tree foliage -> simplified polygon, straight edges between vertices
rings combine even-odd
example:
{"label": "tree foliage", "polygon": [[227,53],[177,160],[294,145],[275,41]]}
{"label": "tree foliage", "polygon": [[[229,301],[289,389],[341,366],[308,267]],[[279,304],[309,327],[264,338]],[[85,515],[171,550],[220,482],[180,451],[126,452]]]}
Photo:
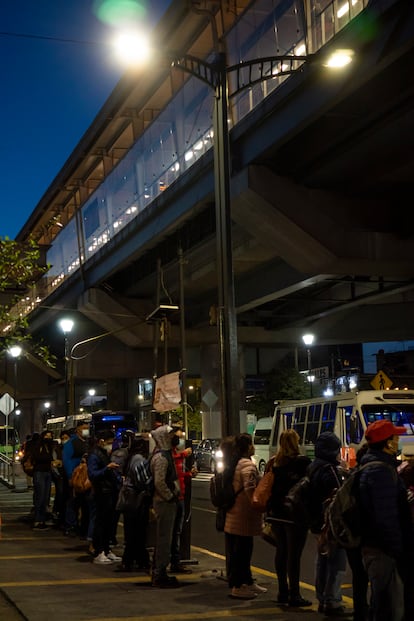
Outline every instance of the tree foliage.
{"label": "tree foliage", "polygon": [[309,397],[309,385],[304,376],[286,363],[283,362],[265,375],[265,388],[262,394],[259,394],[249,400],[248,407],[249,413],[255,414],[258,419],[267,416],[273,415],[275,400],[292,399],[301,399]]}
{"label": "tree foliage", "polygon": [[49,268],[41,263],[41,252],[37,243],[30,239],[24,244],[5,238],[0,237],[0,324],[2,331],[2,337],[0,343],[0,353],[4,352],[12,345],[18,343],[25,349],[40,359],[49,366],[55,366],[55,358],[49,351],[47,347],[43,342],[35,341],[29,331],[28,317],[18,309],[17,304],[28,294],[35,284]]}

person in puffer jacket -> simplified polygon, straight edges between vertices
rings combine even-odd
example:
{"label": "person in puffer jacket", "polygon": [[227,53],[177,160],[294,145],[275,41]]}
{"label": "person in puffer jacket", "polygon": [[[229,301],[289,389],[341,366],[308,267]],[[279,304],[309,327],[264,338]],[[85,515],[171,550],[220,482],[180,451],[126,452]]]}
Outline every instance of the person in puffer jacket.
{"label": "person in puffer jacket", "polygon": [[253,550],[254,536],[260,535],[263,516],[252,507],[252,499],[254,491],[260,478],[258,471],[251,458],[254,453],[251,434],[241,433],[234,438],[234,450],[231,460],[230,467],[233,472],[233,487],[237,494],[234,506],[226,512],[226,516],[224,529],[226,544],[228,581],[232,598],[247,599],[252,599],[268,590],[253,581],[251,569],[251,559]]}
{"label": "person in puffer jacket", "polygon": [[[310,465],[308,473],[312,483],[313,501],[317,516],[315,523],[311,525],[311,531],[317,535],[321,532],[324,519],[324,503],[343,482],[343,478],[340,463],[340,453],[341,443],[339,438],[332,432],[323,432],[317,438],[315,444],[315,458]],[[341,584],[346,568],[346,551],[338,546],[327,554],[317,550],[315,581],[315,590],[319,604],[318,611],[323,613],[327,616],[337,616],[345,613],[345,607],[343,606]]]}
{"label": "person in puffer jacket", "polygon": [[360,473],[360,499],[362,510],[362,556],[371,586],[371,621],[407,621],[414,618],[412,564],[414,556],[414,536],[405,484],[398,475],[396,470],[398,463],[396,458],[399,448],[399,436],[406,431],[404,427],[397,427],[389,420],[379,420],[367,426],[365,436],[369,447],[361,461],[361,465],[373,463]]}
{"label": "person in puffer jacket", "polygon": [[173,529],[176,515],[180,489],[172,451],[172,439],[176,431],[168,425],[161,425],[150,433],[155,443],[155,448],[150,461],[154,485],[153,506],[156,518],[156,539],[152,573],[152,586],[162,588],[173,588],[179,585],[176,577],[167,575],[167,568],[170,563]]}

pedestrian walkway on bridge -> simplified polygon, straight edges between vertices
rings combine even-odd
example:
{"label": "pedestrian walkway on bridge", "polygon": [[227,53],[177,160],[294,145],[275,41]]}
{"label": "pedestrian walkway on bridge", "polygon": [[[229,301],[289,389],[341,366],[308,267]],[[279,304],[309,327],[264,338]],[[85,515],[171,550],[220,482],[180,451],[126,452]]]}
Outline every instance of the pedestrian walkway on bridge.
{"label": "pedestrian walkway on bridge", "polygon": [[[164,590],[151,587],[149,575],[141,572],[128,574],[115,572],[117,564],[101,566],[92,563],[92,557],[88,551],[88,542],[64,536],[61,531],[53,529],[33,533],[29,514],[32,503],[32,491],[22,484],[12,489],[0,483],[1,538],[0,543],[0,620],[5,621],[62,621],[183,621],[230,618],[255,621],[269,619],[281,621],[303,621],[305,614],[308,621],[324,618],[318,612],[313,587],[303,585],[304,595],[315,602],[311,609],[297,610],[280,607],[275,603],[276,589],[274,574],[254,567],[255,579],[269,591],[253,600],[235,600],[230,597],[224,574],[225,561],[223,556],[202,548],[192,547],[193,573],[179,576],[180,588]],[[122,519],[117,533],[122,544]],[[114,550],[122,555],[122,545]],[[350,609],[353,603],[347,598]]]}

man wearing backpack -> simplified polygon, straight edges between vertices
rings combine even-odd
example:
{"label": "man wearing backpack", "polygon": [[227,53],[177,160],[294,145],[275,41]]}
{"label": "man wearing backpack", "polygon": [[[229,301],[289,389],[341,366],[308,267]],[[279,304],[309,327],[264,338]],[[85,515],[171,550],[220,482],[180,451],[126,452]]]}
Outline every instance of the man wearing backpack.
{"label": "man wearing backpack", "polygon": [[372,462],[376,462],[362,471],[360,477],[360,495],[362,519],[362,557],[371,585],[371,621],[399,621],[413,619],[414,615],[412,600],[413,587],[410,575],[412,571],[411,567],[414,556],[414,537],[406,488],[396,473],[399,436],[406,432],[405,427],[397,427],[389,420],[380,420],[368,425],[365,435],[369,447],[361,461],[362,465]]}
{"label": "man wearing backpack", "polygon": [[[324,509],[325,503],[332,495],[335,489],[341,486],[343,479],[340,464],[340,453],[341,443],[339,438],[332,432],[323,432],[317,438],[315,444],[315,458],[309,467],[309,475],[312,487],[312,512],[314,516],[311,526],[311,531],[317,535],[321,533],[324,520]],[[342,616],[346,611],[342,603],[341,583],[346,567],[346,553],[343,548],[336,546],[327,554],[318,549],[317,553],[315,583],[316,596],[319,602],[318,612],[323,612],[326,616]]]}

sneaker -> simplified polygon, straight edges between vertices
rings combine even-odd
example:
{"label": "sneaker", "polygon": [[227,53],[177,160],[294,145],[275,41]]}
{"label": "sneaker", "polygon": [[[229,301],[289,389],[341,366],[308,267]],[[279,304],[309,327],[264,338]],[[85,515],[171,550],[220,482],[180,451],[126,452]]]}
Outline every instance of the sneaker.
{"label": "sneaker", "polygon": [[231,597],[241,599],[253,599],[257,597],[257,593],[252,590],[249,585],[245,584],[244,584],[240,586],[242,587],[233,587],[231,591]]}
{"label": "sneaker", "polygon": [[33,529],[34,530],[38,531],[36,530],[42,531],[49,530],[49,528],[46,524],[45,522],[38,522],[34,524]]}
{"label": "sneaker", "polygon": [[307,600],[302,597],[298,597],[296,598],[290,599],[288,602],[288,606],[291,607],[304,607],[311,606],[312,602],[309,600]]}
{"label": "sneaker", "polygon": [[153,583],[151,583],[153,587],[162,588],[176,588],[180,586],[180,584],[175,576],[161,576],[159,577],[153,577],[152,582]]}
{"label": "sneaker", "polygon": [[67,529],[66,529],[64,533],[66,537],[67,536],[72,537],[76,537],[77,535],[77,533],[76,529],[77,528],[71,527]]}
{"label": "sneaker", "polygon": [[99,564],[109,564],[112,562],[111,559],[106,556],[104,552],[102,552],[96,556],[93,561],[94,563]]}
{"label": "sneaker", "polygon": [[341,616],[353,614],[351,610],[346,610],[346,608],[342,605],[335,607],[330,606],[325,604],[324,611],[325,616],[339,617]]}
{"label": "sneaker", "polygon": [[115,562],[123,560],[121,559],[123,558],[116,555],[110,550],[108,554],[106,556],[109,560]]}
{"label": "sneaker", "polygon": [[249,585],[248,584],[249,589],[253,591],[255,593],[259,595],[260,594],[265,593],[269,590],[265,587],[261,586],[255,582]]}

